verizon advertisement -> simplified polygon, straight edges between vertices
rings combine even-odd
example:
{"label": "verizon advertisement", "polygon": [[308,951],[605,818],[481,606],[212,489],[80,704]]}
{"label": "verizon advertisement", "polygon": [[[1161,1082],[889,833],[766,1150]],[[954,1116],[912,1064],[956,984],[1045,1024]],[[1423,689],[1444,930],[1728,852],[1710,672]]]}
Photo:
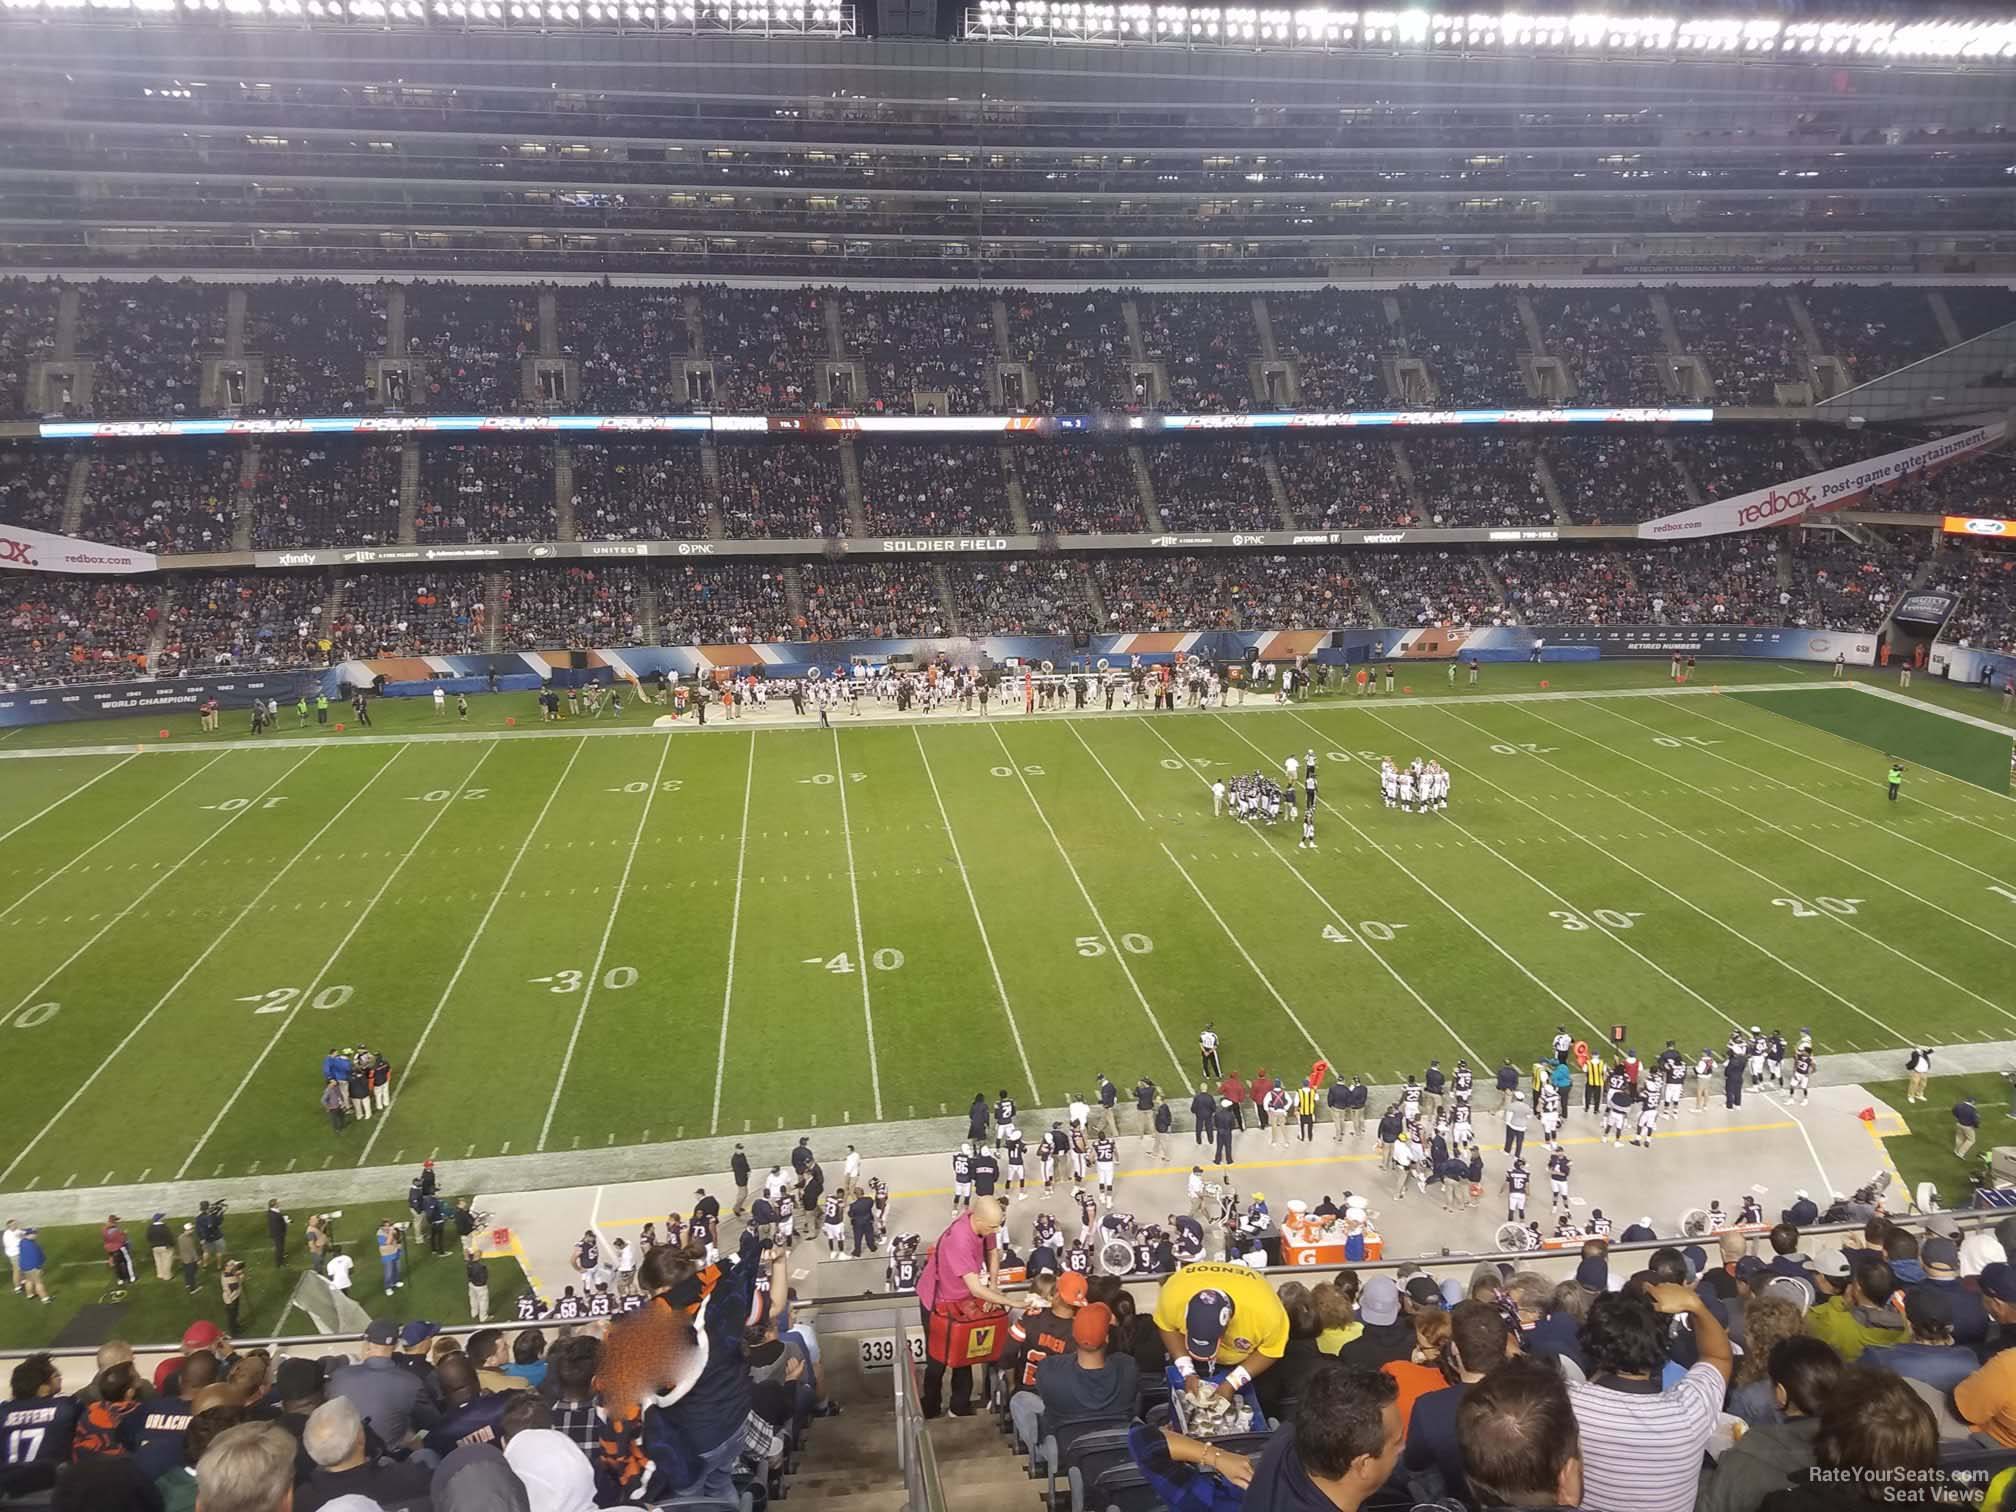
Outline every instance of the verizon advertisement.
{"label": "verizon advertisement", "polygon": [[1751,530],[1789,523],[1807,515],[1846,507],[1873,489],[1992,448],[2003,440],[2006,424],[2001,422],[1983,427],[1647,521],[1636,527],[1640,539],[1661,540],[1696,538]]}
{"label": "verizon advertisement", "polygon": [[152,554],[0,523],[0,569],[37,572],[92,574],[148,573],[158,569],[157,558]]}

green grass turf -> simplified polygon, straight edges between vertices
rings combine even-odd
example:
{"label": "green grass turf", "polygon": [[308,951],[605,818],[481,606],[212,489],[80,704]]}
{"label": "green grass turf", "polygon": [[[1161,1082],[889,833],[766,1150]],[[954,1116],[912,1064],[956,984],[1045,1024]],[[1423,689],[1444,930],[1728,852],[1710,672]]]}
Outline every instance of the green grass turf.
{"label": "green grass turf", "polygon": [[[1917,1105],[1906,1104],[1907,1081],[1872,1083],[1869,1090],[1893,1107],[1905,1121],[1909,1134],[1890,1136],[1884,1142],[1909,1191],[1915,1191],[1920,1181],[1935,1182],[1943,1203],[1950,1207],[1966,1205],[1972,1189],[1968,1176],[1981,1172],[1992,1145],[2016,1143],[2016,1121],[2005,1116],[2010,1108],[2009,1085],[1999,1074],[1987,1073],[1964,1076],[1938,1076],[1928,1083],[1928,1102]],[[1966,1160],[1953,1155],[1954,1125],[1951,1110],[1963,1095],[1974,1095],[1981,1115],[1981,1135]]]}
{"label": "green grass turf", "polygon": [[[96,1226],[43,1227],[38,1232],[49,1257],[45,1277],[52,1298],[47,1306],[0,1287],[0,1347],[20,1349],[49,1346],[83,1308],[105,1303],[118,1311],[99,1315],[86,1339],[73,1332],[65,1336],[65,1347],[92,1346],[110,1337],[156,1343],[179,1338],[189,1324],[203,1318],[227,1328],[217,1269],[201,1271],[196,1296],[185,1291],[178,1266],[172,1281],[158,1281],[144,1238],[146,1214],[128,1216],[124,1225],[134,1244],[138,1283],[122,1292],[113,1285]],[[463,1266],[459,1254],[428,1257],[424,1242],[408,1249],[408,1282],[392,1299],[384,1297],[375,1243],[375,1226],[385,1218],[411,1221],[402,1204],[348,1206],[335,1228],[337,1241],[356,1262],[351,1295],[371,1316],[457,1324],[470,1322]],[[227,1252],[246,1261],[246,1291],[240,1307],[244,1337],[290,1334],[313,1334],[312,1322],[298,1310],[288,1313],[288,1300],[306,1264],[305,1235],[308,1213],[295,1211],[285,1267],[274,1267],[262,1210],[226,1217]],[[511,1301],[527,1284],[516,1259],[499,1257],[488,1260],[493,1316],[509,1316]]]}
{"label": "green grass turf", "polygon": [[[1088,1090],[1095,1072],[1182,1085],[1206,1020],[1241,1068],[1331,1064],[1384,1082],[1439,1058],[1528,1059],[1561,1022],[1585,1036],[1624,1022],[1637,1045],[1720,1043],[1731,1020],[1813,1028],[1822,1052],[2009,1038],[2016,1013],[2016,848],[2016,814],[2007,798],[1926,770],[1889,806],[1871,748],[1736,698],[1474,702],[1464,683],[1454,706],[1380,695],[1263,712],[888,724],[677,735],[582,739],[579,723],[537,739],[357,743],[329,729],[256,747],[234,732],[179,755],[0,762],[0,833],[101,770],[109,774],[0,843],[0,934],[12,972],[0,1010],[0,1190],[165,1180],[558,1150],[935,1114],[1004,1085],[1028,1105]],[[1209,780],[1315,748],[1323,781],[1319,847],[1210,816]],[[391,1116],[332,1135],[317,1106],[321,1053],[364,1041],[398,1067]],[[1481,693],[1665,686],[1664,663],[1486,667]],[[1456,774],[1450,810],[1432,817],[1383,809],[1368,760],[1441,758]],[[433,711],[414,700],[378,706],[380,732],[432,731]],[[477,699],[471,726],[488,735],[530,698]],[[1787,668],[1706,665],[1704,680],[1768,682]],[[1405,669],[1425,694],[1449,691],[1437,666]],[[138,1123],[149,1137],[104,1141],[95,1131]]]}
{"label": "green grass turf", "polygon": [[[2011,736],[1948,718],[1934,711],[1871,698],[1816,697],[1806,692],[1748,692],[1733,693],[1731,697],[1891,754],[1912,767],[1930,767],[2003,794],[2009,790]],[[1883,776],[1880,763],[1871,764],[1871,781]]]}

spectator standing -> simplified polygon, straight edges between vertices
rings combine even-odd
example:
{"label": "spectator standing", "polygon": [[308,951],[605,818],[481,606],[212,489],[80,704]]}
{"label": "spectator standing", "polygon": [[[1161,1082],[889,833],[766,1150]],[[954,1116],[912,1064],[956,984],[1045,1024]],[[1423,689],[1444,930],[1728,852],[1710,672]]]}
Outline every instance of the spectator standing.
{"label": "spectator standing", "polygon": [[244,1261],[234,1258],[226,1262],[220,1274],[220,1294],[226,1313],[229,1331],[235,1335],[241,1331],[241,1319],[240,1312],[245,1290]]}
{"label": "spectator standing", "polygon": [[[999,1249],[994,1237],[1004,1225],[1004,1210],[998,1198],[975,1198],[970,1208],[959,1216],[941,1234],[917,1285],[922,1326],[929,1332],[933,1311],[973,1299],[1005,1308],[1014,1308],[1015,1302],[999,1290]],[[940,1415],[946,1366],[943,1361],[927,1360],[921,1403],[925,1419]],[[953,1416],[965,1416],[971,1413],[972,1367],[953,1368],[950,1409]]]}
{"label": "spectator standing", "polygon": [[347,1084],[332,1080],[326,1083],[321,1099],[321,1105],[327,1114],[334,1132],[341,1133],[347,1120],[348,1102]]}
{"label": "spectator standing", "polygon": [[146,1235],[158,1280],[167,1281],[174,1277],[174,1233],[164,1213],[155,1213],[150,1219]]}
{"label": "spectator standing", "polygon": [[401,1226],[388,1220],[380,1224],[376,1237],[377,1249],[381,1265],[381,1277],[384,1293],[388,1297],[405,1284],[402,1272],[404,1242]]}
{"label": "spectator standing", "polygon": [[349,1297],[355,1261],[338,1246],[330,1250],[324,1266],[325,1276],[333,1291]]}
{"label": "spectator standing", "polygon": [[17,1253],[18,1290],[28,1297],[38,1299],[46,1305],[51,1299],[43,1278],[46,1256],[36,1228],[28,1227],[21,1231]]}
{"label": "spectator standing", "polygon": [[269,1203],[266,1213],[266,1226],[269,1240],[273,1249],[273,1263],[277,1268],[285,1265],[286,1238],[290,1222],[288,1216],[282,1211],[278,1199],[272,1199]]}
{"label": "spectator standing", "polygon": [[0,1409],[0,1443],[7,1455],[6,1471],[0,1473],[0,1485],[9,1493],[25,1493],[48,1487],[58,1467],[71,1458],[72,1440],[83,1405],[63,1392],[63,1380],[49,1353],[31,1354],[12,1368],[9,1399]]}
{"label": "spectator standing", "polygon": [[[1692,1512],[1706,1446],[1717,1424],[1733,1363],[1727,1335],[1699,1293],[1680,1285],[1658,1283],[1639,1296],[1608,1292],[1594,1300],[1580,1334],[1590,1378],[1568,1388],[1582,1443],[1586,1503],[1613,1512]],[[1666,1362],[1668,1327],[1662,1316],[1687,1316],[1697,1346],[1698,1362],[1667,1390],[1660,1391],[1659,1377]]]}
{"label": "spectator standing", "polygon": [[471,1321],[479,1324],[488,1322],[489,1302],[489,1275],[487,1266],[479,1250],[472,1248],[465,1253],[465,1277]]}
{"label": "spectator standing", "polygon": [[185,1222],[177,1238],[175,1247],[176,1257],[181,1269],[183,1283],[187,1292],[193,1295],[196,1291],[201,1259],[200,1247],[193,1222]]}
{"label": "spectator standing", "polygon": [[202,1460],[197,1506],[198,1512],[245,1512],[285,1509],[291,1502],[297,1446],[291,1435],[274,1422],[250,1422],[229,1428],[212,1441]]}

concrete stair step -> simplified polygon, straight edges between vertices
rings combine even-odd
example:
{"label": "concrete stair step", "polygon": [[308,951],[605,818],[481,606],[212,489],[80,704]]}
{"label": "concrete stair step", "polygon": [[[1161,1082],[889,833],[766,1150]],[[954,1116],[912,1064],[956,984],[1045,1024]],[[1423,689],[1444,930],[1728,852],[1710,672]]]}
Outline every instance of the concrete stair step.
{"label": "concrete stair step", "polygon": [[900,1484],[892,1488],[843,1494],[821,1493],[805,1493],[798,1483],[794,1481],[785,1500],[787,1506],[816,1506],[819,1512],[904,1512],[907,1497]]}

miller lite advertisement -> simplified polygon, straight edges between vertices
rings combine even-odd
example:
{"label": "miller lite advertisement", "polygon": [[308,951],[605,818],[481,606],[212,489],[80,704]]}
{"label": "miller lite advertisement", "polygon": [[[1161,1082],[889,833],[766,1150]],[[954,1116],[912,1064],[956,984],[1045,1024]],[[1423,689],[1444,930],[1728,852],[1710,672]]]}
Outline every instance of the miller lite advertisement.
{"label": "miller lite advertisement", "polygon": [[58,535],[0,522],[0,568],[21,571],[92,574],[153,572],[158,568],[156,556],[100,543]]}
{"label": "miller lite advertisement", "polygon": [[1871,491],[1916,473],[1927,471],[1995,446],[2004,436],[2006,424],[1999,422],[1837,468],[1791,480],[1640,523],[1637,528],[1638,538],[1649,540],[1696,538],[1790,524],[1805,516],[1849,506]]}

